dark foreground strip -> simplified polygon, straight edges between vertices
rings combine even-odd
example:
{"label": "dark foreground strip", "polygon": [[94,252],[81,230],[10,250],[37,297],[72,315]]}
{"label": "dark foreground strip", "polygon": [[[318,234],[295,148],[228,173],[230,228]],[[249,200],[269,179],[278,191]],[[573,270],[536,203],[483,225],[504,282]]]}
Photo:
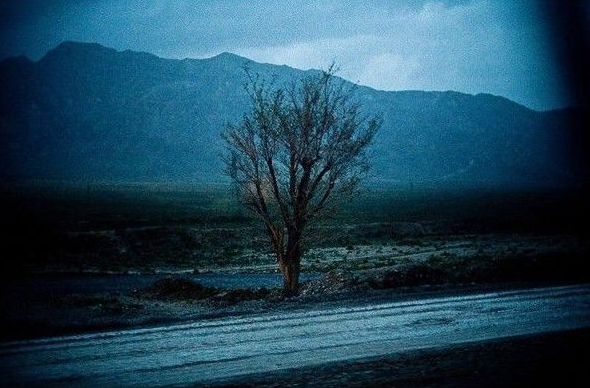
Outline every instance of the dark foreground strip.
{"label": "dark foreground strip", "polygon": [[363,360],[328,363],[323,365],[277,371],[269,374],[254,374],[218,382],[215,387],[308,387],[376,386],[415,387],[429,386],[444,387],[508,387],[543,386],[586,387],[590,379],[587,369],[590,364],[590,328],[573,331],[524,336],[457,345],[436,349],[420,350]]}

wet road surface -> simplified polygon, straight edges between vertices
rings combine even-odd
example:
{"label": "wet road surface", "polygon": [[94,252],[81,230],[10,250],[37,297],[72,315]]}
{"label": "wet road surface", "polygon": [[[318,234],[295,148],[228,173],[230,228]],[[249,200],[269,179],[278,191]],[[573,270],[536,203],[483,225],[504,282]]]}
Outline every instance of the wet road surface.
{"label": "wet road surface", "polygon": [[551,332],[590,327],[590,285],[575,285],[446,297],[354,307],[211,320],[181,325],[15,342],[0,344],[0,383],[7,385],[16,383],[46,385],[152,385],[210,383],[253,373],[261,373],[338,361],[360,359],[415,350],[522,335]]}

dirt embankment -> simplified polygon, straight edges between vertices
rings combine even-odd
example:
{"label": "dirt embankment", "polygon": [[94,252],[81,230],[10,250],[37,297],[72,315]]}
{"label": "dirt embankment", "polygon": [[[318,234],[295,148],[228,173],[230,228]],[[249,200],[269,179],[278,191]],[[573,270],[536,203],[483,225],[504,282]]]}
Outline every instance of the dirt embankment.
{"label": "dirt embankment", "polygon": [[574,269],[547,281],[530,281],[532,274],[513,282],[451,282],[448,273],[430,268],[405,266],[387,271],[331,271],[319,279],[304,283],[299,296],[285,299],[279,288],[225,289],[204,286],[184,278],[170,278],[161,280],[148,287],[125,294],[116,293],[82,294],[73,293],[56,297],[43,295],[36,299],[3,301],[5,313],[1,320],[3,340],[39,337],[185,322],[226,316],[324,308],[330,308],[405,300],[427,297],[453,295],[561,283],[572,283],[579,279],[589,280],[580,276],[583,272],[574,273]]}
{"label": "dirt embankment", "polygon": [[[352,250],[338,248],[332,253],[348,255],[346,259],[335,259],[326,250],[320,263],[326,272],[318,279],[302,283],[300,295],[294,298],[284,299],[278,287],[280,276],[276,274],[277,288],[264,288],[251,285],[236,289],[224,286],[203,285],[182,277],[159,280],[150,286],[150,275],[134,275],[134,285],[128,284],[129,279],[115,275],[97,275],[101,291],[88,291],[90,286],[82,275],[71,279],[67,277],[42,288],[35,281],[18,285],[18,278],[3,283],[0,304],[4,313],[0,321],[3,339],[25,338],[169,323],[227,315],[257,313],[297,308],[312,308],[324,303],[357,304],[390,300],[402,293],[411,294],[413,290],[439,290],[444,293],[457,288],[462,292],[468,289],[477,291],[489,286],[504,287],[522,283],[529,287],[537,284],[590,282],[590,274],[585,268],[587,245],[574,244],[577,240],[559,238],[526,240],[513,238],[493,239],[487,238],[483,240],[434,241],[411,247],[364,247]],[[380,248],[381,256],[375,255]],[[337,269],[327,270],[334,265]]]}

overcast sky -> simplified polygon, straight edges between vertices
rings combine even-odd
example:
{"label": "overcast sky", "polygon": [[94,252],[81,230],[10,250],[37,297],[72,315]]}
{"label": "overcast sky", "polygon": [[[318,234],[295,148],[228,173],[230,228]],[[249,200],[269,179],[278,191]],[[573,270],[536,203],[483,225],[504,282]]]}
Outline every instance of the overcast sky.
{"label": "overcast sky", "polygon": [[25,1],[0,2],[0,58],[23,54],[36,60],[64,40],[95,42],[118,49],[145,51],[167,58],[204,58],[228,51],[262,62],[285,64],[301,69],[324,68],[333,60],[339,64],[344,78],[382,90],[455,90],[470,93],[490,93],[504,96],[535,109],[549,109],[569,105],[548,37],[545,20],[534,2],[513,0],[415,1],[271,1],[267,0],[237,1]]}

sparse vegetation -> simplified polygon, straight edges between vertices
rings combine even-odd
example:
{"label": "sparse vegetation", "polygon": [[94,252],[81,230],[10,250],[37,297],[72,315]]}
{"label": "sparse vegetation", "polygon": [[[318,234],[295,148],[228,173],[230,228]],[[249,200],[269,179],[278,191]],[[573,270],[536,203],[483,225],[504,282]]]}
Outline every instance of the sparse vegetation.
{"label": "sparse vegetation", "polygon": [[[225,189],[160,191],[146,187],[135,188],[105,187],[88,195],[75,189],[2,192],[2,224],[4,232],[3,270],[4,274],[56,271],[68,272],[89,271],[117,272],[134,271],[149,273],[159,270],[203,271],[244,266],[264,266],[270,270],[274,262],[270,245],[251,217],[232,202]],[[367,249],[366,255],[380,255],[383,259],[382,266],[393,264],[386,256],[400,256],[411,253],[407,249],[446,250],[446,244],[457,242],[470,244],[474,250],[473,254],[484,254],[491,249],[504,249],[505,244],[496,245],[496,234],[503,241],[511,238],[517,244],[530,240],[563,252],[568,255],[581,249],[579,242],[585,240],[583,229],[583,214],[577,210],[583,205],[584,197],[561,192],[532,193],[481,191],[463,193],[463,201],[457,203],[458,192],[416,191],[402,199],[397,191],[365,190],[363,194],[316,228],[308,242],[310,249],[303,258],[302,271],[327,271],[326,263],[341,256],[336,248],[344,248],[352,258],[343,265],[356,266],[355,256],[360,255],[360,247],[372,245],[374,249]],[[428,207],[429,219],[420,218],[424,207]],[[521,248],[538,252],[533,243]]]}
{"label": "sparse vegetation", "polygon": [[[162,287],[150,297],[146,294],[112,291],[86,292],[86,276],[104,280],[110,287],[122,281],[118,276],[136,279],[159,275],[107,275],[185,271],[188,277],[213,271],[238,274],[276,272],[276,262],[264,233],[257,228],[254,219],[233,203],[224,188],[163,190],[151,187],[105,187],[89,192],[77,189],[4,191],[2,195],[3,261],[4,290],[0,301],[7,314],[1,319],[5,334],[21,337],[88,331],[197,318],[209,314],[231,314],[250,309],[257,311],[282,308],[279,290],[253,288],[237,290],[187,285],[186,289],[171,287],[167,295]],[[336,298],[367,298],[374,294],[396,295],[401,288],[435,285],[445,287],[475,283],[479,285],[510,282],[560,282],[587,281],[584,260],[588,252],[588,240],[583,228],[584,214],[579,211],[586,198],[565,192],[542,192],[530,193],[495,191],[449,192],[415,190],[401,197],[402,190],[367,189],[338,213],[316,225],[301,264],[303,273],[349,273],[353,278],[328,275],[315,281],[316,287],[297,300]]]}

